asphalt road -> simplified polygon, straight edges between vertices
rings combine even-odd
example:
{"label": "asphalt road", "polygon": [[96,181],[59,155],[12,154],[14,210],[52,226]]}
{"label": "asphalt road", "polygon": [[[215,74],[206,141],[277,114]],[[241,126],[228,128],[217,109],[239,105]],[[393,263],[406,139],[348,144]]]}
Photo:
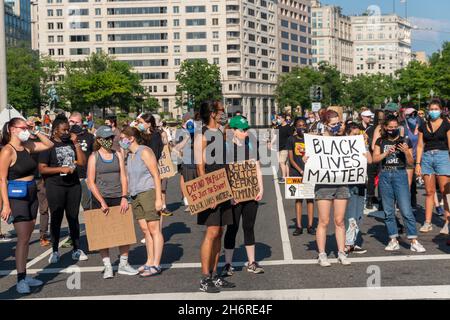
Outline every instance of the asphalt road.
{"label": "asphalt road", "polygon": [[[446,246],[446,238],[438,234],[444,222],[441,217],[434,217],[434,230],[426,235],[420,235],[420,240],[427,250],[425,254],[411,253],[406,238],[402,238],[400,252],[390,253],[383,251],[388,239],[381,212],[373,212],[365,216],[361,227],[363,235],[363,246],[369,251],[363,255],[351,255],[353,265],[345,267],[334,262],[330,268],[320,268],[315,261],[317,256],[315,238],[305,233],[298,237],[293,237],[295,212],[293,200],[284,200],[284,185],[278,185],[273,175],[265,175],[264,180],[265,195],[259,209],[255,231],[257,260],[265,267],[265,273],[258,275],[248,273],[241,268],[246,260],[242,231],[239,231],[234,259],[237,263],[237,272],[229,280],[236,283],[236,288],[214,296],[220,299],[282,298],[299,299],[346,298],[360,299],[369,298],[450,298],[450,247]],[[90,252],[88,261],[78,262],[76,272],[69,268],[73,265],[69,249],[61,249],[62,259],[57,265],[48,266],[49,247],[43,248],[39,246],[38,233],[33,234],[29,257],[30,264],[28,273],[46,282],[43,287],[34,289],[31,295],[23,296],[17,294],[15,290],[16,279],[14,260],[15,242],[0,243],[0,299],[70,298],[97,299],[111,298],[130,299],[209,299],[210,295],[199,292],[198,288],[200,276],[199,251],[204,229],[196,224],[196,218],[185,212],[179,189],[178,176],[169,180],[168,205],[174,216],[165,218],[163,230],[165,244],[162,262],[165,268],[161,275],[151,278],[144,278],[116,275],[114,279],[103,280],[101,258],[97,252]],[[145,246],[138,242],[130,251],[130,263],[138,267],[145,262]],[[330,224],[327,248],[330,258],[335,258],[337,252],[332,227]],[[417,210],[418,228],[423,221],[423,207]],[[111,252],[112,261],[117,264],[118,250],[114,248]],[[86,235],[83,231],[81,246],[87,253]],[[419,203],[424,204],[423,190],[419,190]],[[136,228],[137,235],[140,240],[143,234]],[[368,287],[378,287],[377,291],[369,291]],[[64,239],[67,235],[67,227],[63,232]]]}

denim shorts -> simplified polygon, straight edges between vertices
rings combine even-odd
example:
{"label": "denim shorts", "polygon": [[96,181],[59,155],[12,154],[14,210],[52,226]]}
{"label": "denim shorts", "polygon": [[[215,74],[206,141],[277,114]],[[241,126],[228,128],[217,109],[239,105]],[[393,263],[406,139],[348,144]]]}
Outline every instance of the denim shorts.
{"label": "denim shorts", "polygon": [[448,151],[444,150],[432,150],[424,153],[422,157],[421,165],[422,175],[426,175],[450,176],[450,160]]}
{"label": "denim shorts", "polygon": [[349,187],[346,185],[316,185],[315,188],[315,199],[318,200],[325,200],[344,199],[348,199],[352,196],[350,194]]}

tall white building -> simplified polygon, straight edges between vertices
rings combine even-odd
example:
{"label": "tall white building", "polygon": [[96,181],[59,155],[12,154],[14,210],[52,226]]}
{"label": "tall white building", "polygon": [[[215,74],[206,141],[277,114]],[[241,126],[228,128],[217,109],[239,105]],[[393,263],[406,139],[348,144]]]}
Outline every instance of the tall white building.
{"label": "tall white building", "polygon": [[405,19],[397,15],[373,15],[351,16],[352,30],[352,35],[354,46],[354,74],[373,74],[380,73],[388,75],[394,75],[396,70],[406,67],[412,59],[411,42],[411,24]]}
{"label": "tall white building", "polygon": [[226,106],[230,113],[241,109],[253,125],[269,124],[271,111],[275,110],[275,101],[273,94],[276,84],[278,69],[277,14],[277,5],[275,0],[196,0],[189,1],[169,0],[39,0],[35,12],[36,27],[33,42],[36,49],[60,62],[62,68],[65,61],[84,59],[93,52],[106,52],[118,60],[126,61],[135,68],[143,80],[143,84],[150,94],[158,98],[164,112],[170,112],[175,117],[180,117],[183,112],[182,108],[176,108],[176,73],[184,59],[205,59],[220,66]]}
{"label": "tall white building", "polygon": [[312,42],[313,66],[317,67],[320,62],[324,61],[334,66],[343,74],[349,76],[353,75],[354,70],[353,59],[353,51],[352,30],[350,17],[343,15],[341,7],[329,5],[323,5],[317,0],[312,0]]}

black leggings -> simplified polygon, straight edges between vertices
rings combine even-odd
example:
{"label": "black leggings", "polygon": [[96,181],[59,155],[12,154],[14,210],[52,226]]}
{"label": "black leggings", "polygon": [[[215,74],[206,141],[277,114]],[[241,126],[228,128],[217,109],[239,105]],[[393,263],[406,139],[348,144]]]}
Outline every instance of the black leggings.
{"label": "black leggings", "polygon": [[234,249],[241,216],[243,221],[242,223],[244,232],[244,242],[245,246],[250,246],[255,244],[254,228],[258,207],[258,202],[254,201],[249,201],[240,203],[233,207],[233,224],[227,226],[227,229],[225,235],[224,245],[225,249]]}
{"label": "black leggings", "polygon": [[48,202],[51,214],[51,235],[53,251],[58,251],[60,237],[60,233],[64,212],[66,213],[66,218],[68,222],[70,233],[70,237],[73,243],[73,249],[75,250],[79,249],[80,229],[78,217],[81,199],[81,186],[78,184],[71,186],[59,186],[51,184],[46,184],[46,187]]}

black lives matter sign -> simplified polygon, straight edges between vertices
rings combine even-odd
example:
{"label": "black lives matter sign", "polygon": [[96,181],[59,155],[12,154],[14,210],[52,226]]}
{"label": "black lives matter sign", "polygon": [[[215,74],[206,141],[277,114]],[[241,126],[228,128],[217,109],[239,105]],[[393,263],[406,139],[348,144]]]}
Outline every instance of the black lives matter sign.
{"label": "black lives matter sign", "polygon": [[234,200],[238,202],[242,202],[252,200],[254,200],[260,191],[258,182],[257,167],[256,161],[252,160],[246,160],[248,161],[239,162],[228,164],[228,168],[227,172],[229,181],[233,195]]}

